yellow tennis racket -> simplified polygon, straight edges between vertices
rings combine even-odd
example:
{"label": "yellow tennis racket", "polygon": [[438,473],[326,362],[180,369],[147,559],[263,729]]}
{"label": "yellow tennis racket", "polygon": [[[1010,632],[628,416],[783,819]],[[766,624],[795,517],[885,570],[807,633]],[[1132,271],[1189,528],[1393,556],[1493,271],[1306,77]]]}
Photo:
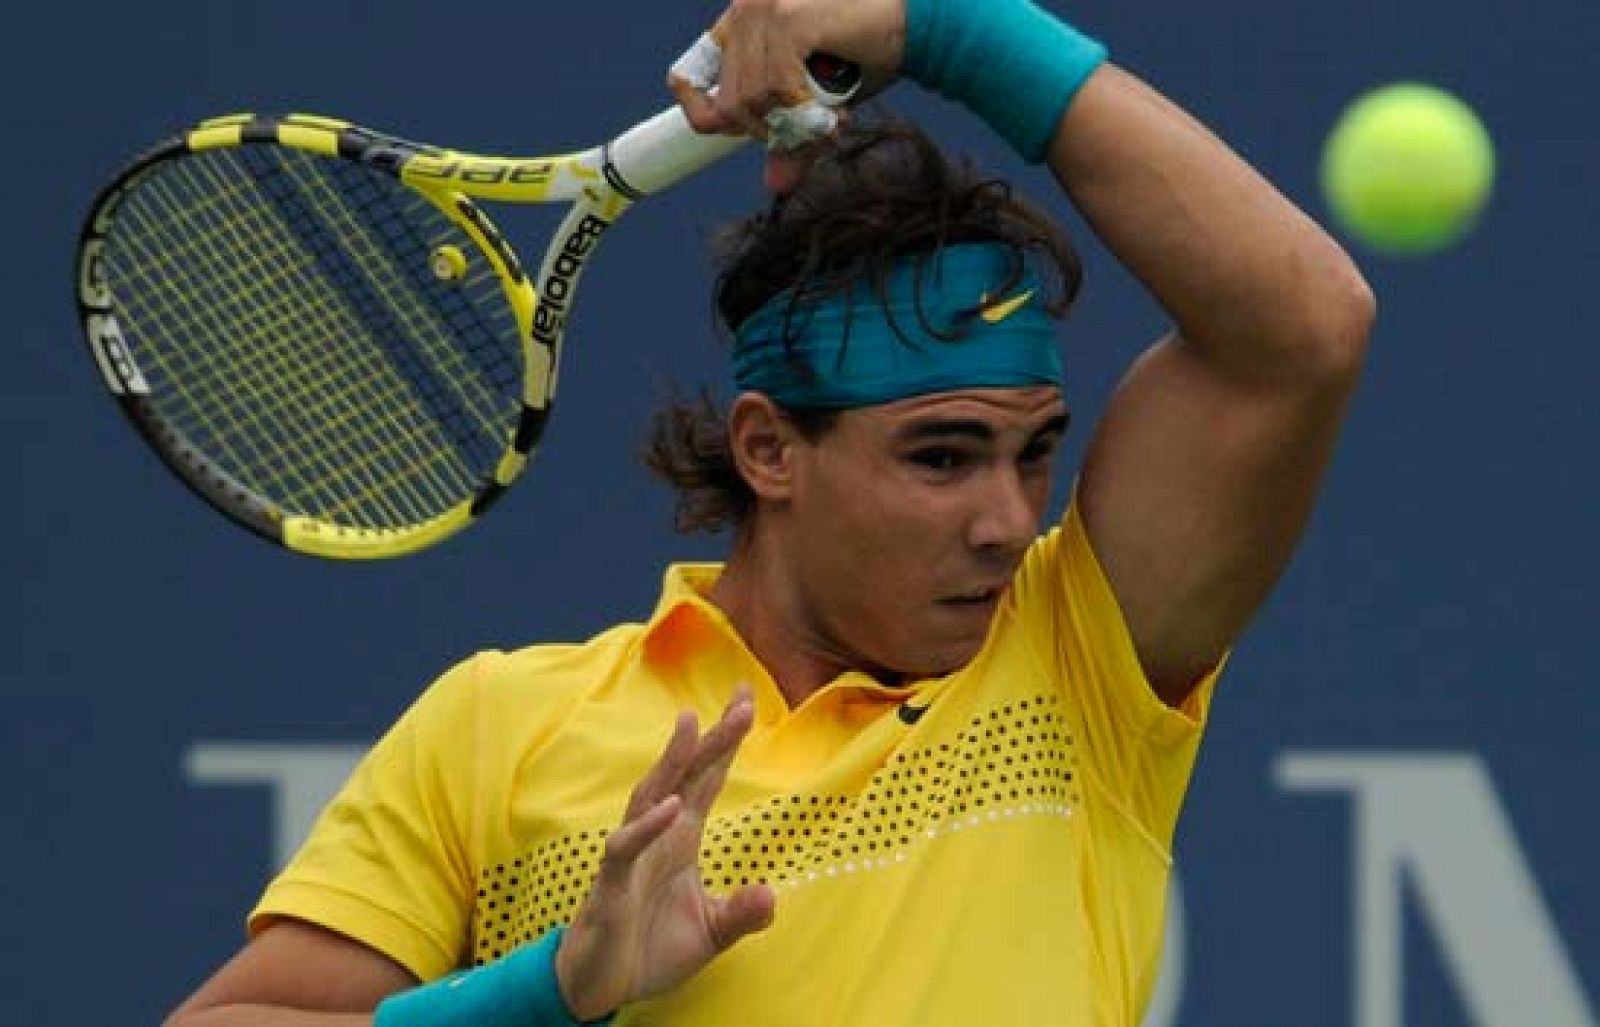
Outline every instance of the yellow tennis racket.
{"label": "yellow tennis racket", "polygon": [[[394,558],[439,542],[478,518],[518,477],[533,453],[551,409],[562,346],[581,274],[605,232],[628,207],[735,150],[743,139],[696,134],[675,107],[590,150],[524,160],[474,155],[412,143],[327,117],[240,115],[214,119],[159,145],[119,174],[95,200],[80,245],[76,291],[89,346],[104,381],[140,434],[189,487],[239,524],[294,551],[337,559]],[[474,200],[570,204],[533,278]],[[823,102],[842,102],[860,79],[855,66],[818,56],[810,64]]]}

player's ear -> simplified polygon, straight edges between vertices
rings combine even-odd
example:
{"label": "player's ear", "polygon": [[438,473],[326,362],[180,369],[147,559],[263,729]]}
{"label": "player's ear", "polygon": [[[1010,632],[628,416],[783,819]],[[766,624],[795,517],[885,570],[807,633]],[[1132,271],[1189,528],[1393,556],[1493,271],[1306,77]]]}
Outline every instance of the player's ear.
{"label": "player's ear", "polygon": [[771,502],[787,501],[791,495],[795,447],[801,440],[792,423],[770,398],[761,393],[745,392],[735,400],[728,414],[728,442],[730,455],[740,475],[760,500]]}

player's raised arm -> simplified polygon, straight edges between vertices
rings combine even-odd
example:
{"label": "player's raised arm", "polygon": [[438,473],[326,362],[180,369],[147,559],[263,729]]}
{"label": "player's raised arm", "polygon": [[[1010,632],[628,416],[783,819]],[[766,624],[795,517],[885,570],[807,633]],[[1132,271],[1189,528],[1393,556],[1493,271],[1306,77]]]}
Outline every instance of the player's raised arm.
{"label": "player's raised arm", "polygon": [[1175,322],[1175,331],[1136,361],[1099,426],[1079,481],[1078,499],[1091,539],[1118,596],[1147,675],[1163,697],[1176,704],[1231,645],[1282,571],[1304,527],[1367,343],[1374,309],[1371,291],[1338,245],[1198,121],[1127,72],[1107,62],[1107,49],[1027,0],[740,0],[723,18],[730,74],[717,104],[730,120],[747,119],[783,94],[799,60],[771,39],[787,39],[797,54],[823,47],[879,73],[890,69],[971,108],[1030,161],[1045,160],[1104,243],[1145,284]]}
{"label": "player's raised arm", "polygon": [[1350,260],[1327,235],[1200,123],[1132,75],[1106,62],[1106,48],[1024,0],[911,0],[907,8],[905,73],[973,109],[1030,160],[1047,159],[1063,187],[1104,243],[1146,285],[1175,322],[1175,330],[1135,362],[1097,428],[1081,474],[1077,497],[1087,530],[1116,594],[1147,676],[1162,697],[1175,705],[1234,642],[1285,566],[1306,522],[1367,343],[1374,307],[1371,293]]}
{"label": "player's raised arm", "polygon": [[1323,231],[1198,122],[1130,74],[1108,64],[1091,75],[1065,114],[1048,148],[1049,165],[1102,240],[1150,290],[1175,322],[1175,330],[1135,362],[1102,417],[1082,469],[1077,495],[1088,531],[1123,609],[1148,678],[1165,699],[1174,703],[1233,643],[1283,570],[1305,526],[1364,354],[1374,314],[1373,296],[1351,261]]}

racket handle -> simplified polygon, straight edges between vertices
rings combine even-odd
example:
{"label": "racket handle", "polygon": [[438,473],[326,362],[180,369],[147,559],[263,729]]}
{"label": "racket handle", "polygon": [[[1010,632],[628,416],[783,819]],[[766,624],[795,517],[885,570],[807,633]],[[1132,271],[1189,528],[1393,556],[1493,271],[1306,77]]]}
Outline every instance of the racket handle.
{"label": "racket handle", "polygon": [[630,129],[612,141],[607,148],[605,172],[612,185],[625,194],[636,197],[656,193],[732,153],[750,140],[744,136],[712,134],[701,135],[693,129],[681,107],[672,107]]}
{"label": "racket handle", "polygon": [[[674,106],[624,132],[607,146],[606,175],[621,192],[643,196],[656,193],[728,155],[750,140],[745,136],[697,133],[680,107]],[[807,60],[817,100],[826,106],[841,106],[853,96],[861,83],[861,71],[855,64],[821,53]]]}

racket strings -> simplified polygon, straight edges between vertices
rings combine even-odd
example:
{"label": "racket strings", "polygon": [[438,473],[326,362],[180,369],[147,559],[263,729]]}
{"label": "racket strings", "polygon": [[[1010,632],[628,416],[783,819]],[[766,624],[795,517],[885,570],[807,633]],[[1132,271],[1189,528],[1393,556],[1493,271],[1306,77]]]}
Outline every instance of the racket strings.
{"label": "racket strings", "polygon": [[492,268],[478,255],[464,279],[443,283],[432,276],[428,259],[438,245],[453,245],[477,255],[470,239],[425,198],[378,172],[347,162],[265,146],[196,154],[157,168],[126,202],[107,246],[107,263],[125,335],[148,376],[158,411],[244,485],[288,511],[371,528],[409,524],[436,515],[475,492],[503,453],[520,404],[522,369],[515,321]]}
{"label": "racket strings", "polygon": [[[457,496],[472,485],[469,469],[454,459],[457,454],[430,431],[436,422],[458,435],[467,429],[465,413],[447,394],[433,370],[400,345],[403,331],[435,343],[438,333],[410,292],[396,289],[392,279],[378,275],[366,280],[352,275],[341,244],[359,265],[380,267],[386,255],[358,219],[345,216],[351,208],[340,202],[346,198],[356,211],[378,210],[370,181],[357,180],[345,197],[334,194],[313,197],[319,213],[326,212],[333,223],[324,229],[321,221],[306,216],[304,204],[298,201],[298,185],[276,167],[269,167],[258,180],[264,194],[271,199],[287,226],[323,272],[327,273],[344,298],[353,300],[355,312],[377,328],[375,335],[417,393],[435,421],[395,416],[391,411],[406,410],[404,405],[371,407],[374,416],[381,416],[389,441],[366,446],[362,452],[340,452],[341,465],[369,481],[345,501],[323,511],[333,519],[372,496],[376,482],[397,481],[421,485],[434,484],[448,496]],[[349,442],[351,413],[363,410],[360,402],[344,404],[345,414],[328,424],[335,438]],[[343,399],[347,396],[338,379],[329,377],[311,384],[312,389]],[[395,237],[398,218],[388,211],[374,226],[388,237]],[[398,404],[408,397],[371,397],[366,402],[387,398]],[[359,389],[359,378],[349,378],[345,386]],[[305,183],[314,189],[322,180],[310,177]],[[449,346],[433,350],[454,357]],[[329,375],[338,370],[330,366],[322,369]],[[374,481],[368,470],[380,476]]]}
{"label": "racket strings", "polygon": [[[456,438],[470,433],[469,412],[447,389],[448,382],[401,344],[407,336],[437,342],[439,328],[430,322],[430,313],[409,290],[396,290],[393,280],[383,277],[361,278],[351,275],[341,245],[363,266],[379,266],[389,255],[356,218],[342,217],[327,230],[295,201],[295,186],[279,171],[261,175],[262,190],[278,205],[294,235],[304,243],[319,268],[329,273],[344,298],[353,300],[355,312],[368,319],[388,357],[395,362],[433,420],[401,417],[403,397],[395,397],[395,407],[376,406],[371,413],[381,417],[389,438],[360,452],[342,452],[342,465],[352,472],[373,472],[365,486],[324,512],[334,521],[371,499],[387,480],[409,482],[440,509],[474,484],[473,469],[461,461],[454,447],[443,445],[433,430],[437,425]],[[325,195],[313,197],[318,210],[342,216],[350,212],[340,201],[346,197],[358,211],[379,209],[370,183],[361,182],[343,198],[324,189]],[[344,413],[328,425],[335,435],[348,441],[351,414],[363,410],[361,401],[344,404]],[[398,237],[406,224],[390,212],[375,223],[381,241]],[[446,373],[459,372],[460,362],[447,342],[432,349]],[[351,398],[337,381],[323,380],[316,387],[343,400]],[[483,432],[494,432],[493,420],[481,420]],[[411,254],[412,259],[427,259],[420,250]],[[323,182],[313,178],[307,184],[314,189]]]}
{"label": "racket strings", "polygon": [[[483,394],[480,377],[466,373],[470,349],[457,345],[439,332],[449,324],[437,302],[431,305],[412,288],[396,289],[397,279],[384,278],[364,279],[348,274],[341,242],[349,245],[362,264],[392,260],[397,267],[426,267],[433,246],[416,231],[417,219],[404,217],[383,202],[394,190],[378,191],[379,180],[365,175],[342,196],[334,193],[326,178],[310,178],[304,184],[318,194],[312,197],[317,210],[346,216],[358,211],[380,211],[372,226],[376,234],[364,232],[358,218],[344,216],[331,234],[309,217],[282,185],[290,180],[280,172],[262,176],[269,195],[284,203],[284,210],[296,232],[306,239],[320,265],[325,264],[348,293],[358,298],[363,313],[392,329],[377,335],[395,360],[420,382],[428,384],[425,393],[444,422],[462,429],[470,417],[495,400]],[[440,346],[428,348],[429,361],[418,360],[414,352],[398,343],[412,333]],[[443,304],[471,314],[458,296],[445,291]],[[436,217],[430,205],[406,192],[404,198]],[[477,395],[459,396],[451,390],[452,384]]]}
{"label": "racket strings", "polygon": [[[290,510],[323,509],[337,501],[318,494],[317,486],[335,482],[370,486],[378,480],[362,474],[362,466],[348,461],[346,426],[357,410],[341,392],[316,392],[302,384],[299,404],[287,405],[262,399],[316,357],[277,343],[284,340],[315,346],[321,341],[308,330],[300,317],[270,316],[243,317],[232,326],[218,319],[213,311],[185,302],[195,323],[249,346],[253,363],[233,365],[240,357],[220,350],[202,354],[177,350],[175,356],[201,359],[172,359],[163,351],[155,351],[171,385],[185,395],[209,433],[194,440],[207,452],[224,456],[226,461],[279,475],[266,491]],[[231,375],[233,391],[196,395],[191,384],[210,371]],[[257,254],[240,266],[263,281],[273,281]],[[310,294],[320,281],[286,279],[278,284]],[[222,260],[230,255],[210,245],[195,255]],[[395,402],[375,389],[371,398],[377,402]],[[384,514],[402,516],[393,503],[385,505]],[[248,290],[242,288],[235,299],[249,301]],[[343,464],[343,475],[334,476],[331,468]],[[374,376],[369,382],[382,383],[383,376]],[[313,443],[301,455],[299,446]]]}
{"label": "racket strings", "polygon": [[[281,443],[306,434],[320,422],[327,436],[318,447],[307,450],[318,459],[313,484],[327,475],[331,455],[345,469],[344,480],[356,479],[368,491],[378,479],[362,473],[366,465],[342,450],[349,439],[349,421],[360,406],[343,401],[343,391],[329,391],[327,385],[308,382],[301,370],[320,366],[337,370],[333,364],[318,365],[316,353],[284,352],[284,347],[252,345],[252,356],[264,356],[269,359],[256,365],[257,374],[241,375],[238,382],[248,396],[250,388],[263,382],[262,371],[271,372],[270,382],[290,380],[302,401],[299,405],[273,408],[281,417],[264,426],[258,418],[235,419],[233,432],[218,436],[225,443],[228,434],[243,434],[266,439],[266,428],[279,430],[271,434]],[[289,281],[275,281],[272,269],[296,266],[283,259],[294,255],[271,220],[263,224],[260,218],[228,219],[208,226],[213,234],[199,236],[207,245],[200,258],[225,259],[234,252],[247,254],[240,270],[253,277],[258,288],[263,284],[270,288],[280,285],[294,289],[303,300],[313,296],[320,279],[302,274]],[[285,339],[325,350],[328,340],[319,338],[305,329],[323,322],[294,318],[298,325],[281,320],[276,322],[258,317],[245,317],[240,323],[251,343]],[[285,481],[282,497],[292,509],[305,508],[306,492]],[[235,290],[235,299],[257,305],[243,309],[259,313],[264,309],[248,283]],[[293,475],[298,465],[280,458],[293,449],[276,449],[277,466]],[[238,245],[226,249],[215,244],[216,232],[230,233]],[[228,196],[229,180],[206,183],[216,190],[213,195]],[[219,351],[215,355],[237,363],[239,355]],[[342,408],[338,417],[329,417],[326,409],[331,404]],[[331,322],[340,332],[353,330],[351,326]],[[393,401],[393,397],[374,394],[369,399]],[[168,290],[168,295],[185,296],[181,290]],[[337,312],[342,308],[324,303],[324,308]],[[172,379],[181,385],[190,379],[176,376]],[[391,504],[385,512],[392,517],[397,511]],[[248,238],[253,249],[243,247],[243,238]],[[369,361],[362,371],[378,366]],[[259,404],[240,409],[263,409]],[[297,329],[285,335],[285,327]],[[321,402],[305,402],[308,397]]]}
{"label": "racket strings", "polygon": [[[239,319],[231,323],[168,276],[154,293],[137,293],[164,325],[187,321],[214,338],[232,338],[233,348],[151,347],[147,352],[164,372],[160,380],[182,395],[192,415],[189,432],[202,431],[192,440],[205,451],[221,456],[226,465],[274,471],[282,477],[276,498],[292,509],[314,509],[328,500],[293,484],[307,458],[314,482],[329,476],[344,436],[339,433],[357,410],[343,393],[300,389],[301,403],[290,405],[265,401],[265,393],[309,365],[303,349],[322,345],[292,309],[267,307],[256,293],[278,288],[296,289],[304,299],[324,284],[293,261],[269,225],[242,225],[252,233],[252,246],[240,245],[241,224],[212,219],[216,202],[184,209],[157,195],[151,202],[152,215],[191,232],[192,250],[170,249],[164,253],[151,252],[143,235],[131,232],[125,239],[144,272],[170,274],[163,261],[184,268],[192,259],[220,263],[237,258],[241,280],[233,294]],[[296,462],[297,443],[320,434],[328,436]],[[233,392],[195,387],[227,375]],[[210,233],[229,233],[231,245],[224,247]],[[231,186],[225,181],[209,182],[220,196]],[[360,480],[359,468],[346,467],[347,476]],[[237,350],[248,349],[253,360],[242,361]],[[202,221],[201,225],[182,225],[185,218]],[[401,516],[391,503],[384,512]],[[393,398],[375,394],[375,400],[393,402]],[[369,382],[384,382],[376,372]]]}

